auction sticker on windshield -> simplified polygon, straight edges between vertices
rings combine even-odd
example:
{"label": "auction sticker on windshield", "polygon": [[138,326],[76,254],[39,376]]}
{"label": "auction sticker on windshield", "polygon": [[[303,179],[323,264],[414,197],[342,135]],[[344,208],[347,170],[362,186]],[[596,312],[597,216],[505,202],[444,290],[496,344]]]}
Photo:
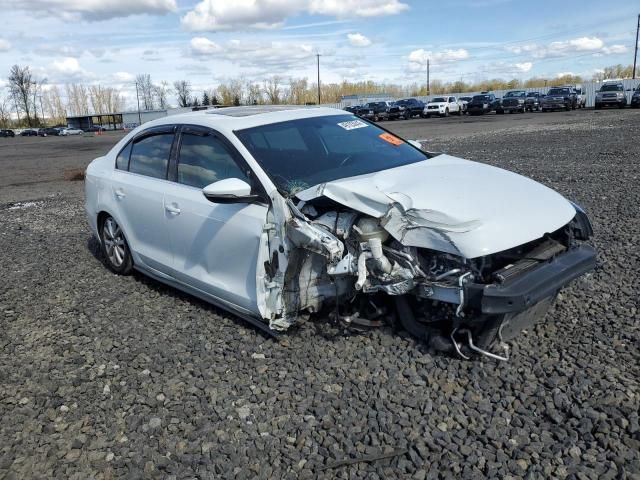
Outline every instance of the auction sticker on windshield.
{"label": "auction sticker on windshield", "polygon": [[368,125],[364,122],[360,120],[352,120],[354,121],[341,122],[337,124],[339,126],[346,130],[351,130],[359,128],[367,127]]}
{"label": "auction sticker on windshield", "polygon": [[400,145],[404,143],[404,141],[397,137],[389,133],[386,132],[378,136],[381,138],[381,139],[396,146]]}

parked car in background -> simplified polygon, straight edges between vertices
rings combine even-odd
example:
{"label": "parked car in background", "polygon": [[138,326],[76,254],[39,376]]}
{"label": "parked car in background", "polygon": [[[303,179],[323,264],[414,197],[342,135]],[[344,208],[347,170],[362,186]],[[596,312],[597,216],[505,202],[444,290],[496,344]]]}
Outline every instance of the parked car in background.
{"label": "parked car in background", "polygon": [[44,136],[42,137],[51,136],[59,136],[60,134],[60,129],[51,127],[46,127],[48,128],[42,128],[38,130],[38,136]]}
{"label": "parked car in background", "polygon": [[22,136],[38,136],[38,129],[32,128],[27,128],[29,129],[25,129],[19,134]]}
{"label": "parked car in background", "polygon": [[75,135],[81,135],[85,132],[83,130],[74,128],[64,128],[60,130],[60,135],[66,136]]}
{"label": "parked car in background", "polygon": [[462,114],[467,113],[467,106],[468,102],[470,102],[473,97],[471,96],[463,96],[458,98],[458,102],[459,102],[462,108]]}
{"label": "parked car in background", "polygon": [[462,108],[455,96],[443,96],[441,97],[435,97],[427,103],[421,115],[429,119],[431,115],[438,115],[444,118],[450,114],[462,115]]}
{"label": "parked car in background", "polygon": [[488,113],[499,108],[500,100],[492,93],[483,93],[478,95],[474,95],[471,100],[467,104],[467,112],[471,115],[480,115]]}
{"label": "parked car in background", "polygon": [[501,114],[505,112],[514,113],[512,112],[516,111],[520,113],[524,113],[526,108],[525,99],[526,101],[526,92],[523,90],[513,90],[506,93],[502,99],[500,106],[496,109],[496,113],[500,113]]}
{"label": "parked car in background", "polygon": [[541,107],[542,97],[543,99],[545,95],[539,92],[528,92],[526,96],[525,103],[526,109],[529,111],[539,111]]}
{"label": "parked car in background", "polygon": [[344,110],[350,113],[356,114],[357,115],[359,111],[363,106],[364,105],[352,105],[344,108]]}
{"label": "parked car in background", "polygon": [[346,112],[330,108],[261,106],[228,108],[169,116],[146,123],[123,138],[105,155],[93,160],[86,169],[85,208],[91,232],[98,239],[106,266],[118,275],[132,274],[133,269],[232,312],[268,332],[283,332],[307,320],[309,312],[321,312],[343,325],[383,325],[387,318],[395,318],[408,332],[435,347],[461,355],[460,344],[478,354],[506,360],[489,351],[512,338],[542,319],[563,287],[596,267],[596,251],[585,242],[594,232],[583,209],[541,183],[502,169],[444,154],[424,152],[414,144]]}
{"label": "parked car in background", "polygon": [[577,108],[585,108],[586,104],[586,91],[582,85],[576,85],[574,87],[576,94],[577,104]]}
{"label": "parked car in background", "polygon": [[388,117],[388,111],[393,103],[385,101],[380,101],[378,102],[370,102],[366,104],[359,110],[358,115],[363,118],[371,120],[375,122],[387,119]]}
{"label": "parked car in background", "polygon": [[98,125],[94,125],[84,130],[84,132],[90,133],[99,132],[104,132],[106,129],[102,126]]}
{"label": "parked car in background", "polygon": [[13,130],[7,129],[0,129],[0,137],[15,137],[15,133]]}
{"label": "parked car in background", "polygon": [[577,97],[574,89],[570,87],[554,87],[550,89],[542,100],[541,107],[543,112],[561,109],[568,110],[575,110],[577,105]]}
{"label": "parked car in background", "polygon": [[633,92],[631,100],[630,105],[633,108],[639,108],[640,106],[640,83]]}
{"label": "parked car in background", "polygon": [[627,100],[623,83],[620,81],[613,80],[615,81],[605,81],[597,93],[595,99],[595,109],[599,109],[608,106],[616,106],[619,108],[624,108],[627,104]]}
{"label": "parked car in background", "polygon": [[400,114],[399,116],[405,119],[409,119],[416,116],[421,116],[424,110],[425,106],[424,102],[421,101],[414,98],[409,98],[396,101],[394,105],[393,109],[397,108]]}

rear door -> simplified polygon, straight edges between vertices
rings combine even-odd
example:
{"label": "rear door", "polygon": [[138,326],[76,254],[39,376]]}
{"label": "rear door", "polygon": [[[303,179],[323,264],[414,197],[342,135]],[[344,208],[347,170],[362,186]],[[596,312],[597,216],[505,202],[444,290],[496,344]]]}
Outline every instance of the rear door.
{"label": "rear door", "polygon": [[120,152],[112,178],[112,193],[117,211],[117,221],[124,228],[136,264],[145,266],[166,274],[170,272],[172,260],[171,247],[167,230],[163,200],[164,192],[170,183],[167,179],[168,167],[175,136],[175,126],[170,125],[148,129],[138,135]]}
{"label": "rear door", "polygon": [[[196,126],[182,126],[175,164],[171,166],[171,177],[173,181],[164,196],[164,210],[173,252],[173,277],[195,288],[253,313],[258,313],[256,288],[257,266],[268,208],[266,202],[248,203],[213,203],[203,196],[202,188],[216,181],[229,178],[239,178],[254,185],[253,176],[240,155],[224,136],[210,129]],[[255,185],[256,193],[260,193],[260,187]]]}

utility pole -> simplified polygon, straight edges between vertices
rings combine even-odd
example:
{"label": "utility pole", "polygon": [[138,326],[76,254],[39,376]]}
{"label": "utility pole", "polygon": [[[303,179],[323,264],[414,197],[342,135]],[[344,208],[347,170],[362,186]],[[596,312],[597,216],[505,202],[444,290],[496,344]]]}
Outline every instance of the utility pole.
{"label": "utility pole", "polygon": [[321,95],[320,74],[320,53],[316,54],[317,60],[317,85],[318,89],[317,93],[318,97],[318,105],[320,105],[321,101]]}
{"label": "utility pole", "polygon": [[136,80],[135,84],[136,88],[137,103],[139,122],[139,126],[142,124],[141,119],[140,105],[139,98],[138,87],[138,83]]}
{"label": "utility pole", "polygon": [[638,50],[638,44],[640,28],[640,15],[639,13],[638,17],[635,46],[634,58],[633,69],[632,78],[635,79],[636,77],[636,66]]}
{"label": "utility pole", "polygon": [[431,60],[427,59],[427,95],[430,95],[430,61]]}
{"label": "utility pole", "polygon": [[46,127],[45,121],[45,117],[42,100],[42,95],[38,95],[39,100],[41,109],[42,117],[42,122]]}

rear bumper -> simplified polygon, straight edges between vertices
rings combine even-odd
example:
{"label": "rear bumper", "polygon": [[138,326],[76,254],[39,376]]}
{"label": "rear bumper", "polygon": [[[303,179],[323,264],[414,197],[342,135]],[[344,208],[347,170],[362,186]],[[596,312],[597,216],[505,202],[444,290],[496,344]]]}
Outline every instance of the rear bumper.
{"label": "rear bumper", "polygon": [[502,285],[469,283],[464,286],[464,308],[472,308],[480,311],[484,314],[494,315],[521,312],[546,299],[553,296],[562,288],[573,280],[594,269],[596,265],[596,252],[591,246],[583,245],[572,249],[541,265],[516,277],[511,281]]}

